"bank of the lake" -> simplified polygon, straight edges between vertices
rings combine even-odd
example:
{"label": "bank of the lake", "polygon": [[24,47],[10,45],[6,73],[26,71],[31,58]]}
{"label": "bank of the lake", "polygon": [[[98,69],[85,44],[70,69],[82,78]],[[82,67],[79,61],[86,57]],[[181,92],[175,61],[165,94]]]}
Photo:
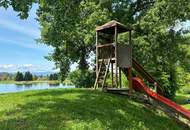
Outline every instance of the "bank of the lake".
{"label": "bank of the lake", "polygon": [[56,80],[42,80],[28,81],[21,81],[7,80],[3,80],[5,81],[0,81],[0,84],[35,84],[42,83],[55,84],[62,83],[60,81]]}

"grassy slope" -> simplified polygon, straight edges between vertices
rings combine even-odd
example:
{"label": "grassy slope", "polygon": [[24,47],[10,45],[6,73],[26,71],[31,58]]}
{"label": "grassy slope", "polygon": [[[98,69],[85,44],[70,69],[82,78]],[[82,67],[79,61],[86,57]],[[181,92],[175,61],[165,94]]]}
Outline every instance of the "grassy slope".
{"label": "grassy slope", "polygon": [[106,129],[121,130],[178,130],[183,129],[172,120],[166,116],[162,113],[151,110],[145,107],[141,104],[134,102],[128,98],[123,96],[113,95],[96,91],[81,89],[58,89],[56,90],[50,90],[32,91],[17,93],[8,94],[4,94],[0,95],[0,129],[5,130],[16,130],[20,129],[27,130],[34,130],[38,129],[43,130],[43,129],[48,130],[71,129],[75,130],[86,129],[92,130],[90,129],[104,130]]}
{"label": "grassy slope", "polygon": [[179,104],[183,106],[185,108],[189,110],[190,110],[190,104],[188,104],[187,99],[190,99],[190,94],[188,94],[178,93],[175,98],[174,101]]}

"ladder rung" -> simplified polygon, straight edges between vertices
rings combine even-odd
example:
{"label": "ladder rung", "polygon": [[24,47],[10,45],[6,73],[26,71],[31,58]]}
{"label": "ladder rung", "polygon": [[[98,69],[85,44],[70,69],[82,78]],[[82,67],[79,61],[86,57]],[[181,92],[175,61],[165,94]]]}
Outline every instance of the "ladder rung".
{"label": "ladder rung", "polygon": [[115,44],[113,43],[109,43],[107,44],[97,45],[96,47],[100,48],[103,47],[110,47],[108,46],[114,47]]}

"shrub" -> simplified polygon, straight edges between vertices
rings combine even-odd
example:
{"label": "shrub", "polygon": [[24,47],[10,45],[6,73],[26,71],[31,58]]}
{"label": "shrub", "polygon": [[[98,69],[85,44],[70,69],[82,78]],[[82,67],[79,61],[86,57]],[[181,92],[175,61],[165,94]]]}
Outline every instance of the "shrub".
{"label": "shrub", "polygon": [[174,98],[177,90],[178,90],[179,86],[177,84],[176,79],[176,75],[175,71],[170,71],[169,74],[165,72],[162,72],[161,78],[160,80],[163,88],[162,88],[164,93],[163,93],[165,97],[172,99]]}
{"label": "shrub", "polygon": [[82,87],[87,88],[92,87],[95,81],[96,76],[94,71],[88,70],[82,70],[78,69],[70,73],[68,78],[76,87],[80,87],[80,88]]}

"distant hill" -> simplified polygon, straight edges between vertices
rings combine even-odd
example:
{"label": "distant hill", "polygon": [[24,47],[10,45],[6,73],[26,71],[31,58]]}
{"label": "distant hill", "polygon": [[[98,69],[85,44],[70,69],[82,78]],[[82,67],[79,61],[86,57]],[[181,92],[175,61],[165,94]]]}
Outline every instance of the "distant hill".
{"label": "distant hill", "polygon": [[56,72],[32,72],[33,75],[40,76],[46,76],[54,73]]}
{"label": "distant hill", "polygon": [[10,74],[6,72],[0,72],[0,77],[4,75]]}
{"label": "distant hill", "polygon": [[8,76],[13,76],[15,74],[6,72],[0,72],[0,77],[7,75]]}

